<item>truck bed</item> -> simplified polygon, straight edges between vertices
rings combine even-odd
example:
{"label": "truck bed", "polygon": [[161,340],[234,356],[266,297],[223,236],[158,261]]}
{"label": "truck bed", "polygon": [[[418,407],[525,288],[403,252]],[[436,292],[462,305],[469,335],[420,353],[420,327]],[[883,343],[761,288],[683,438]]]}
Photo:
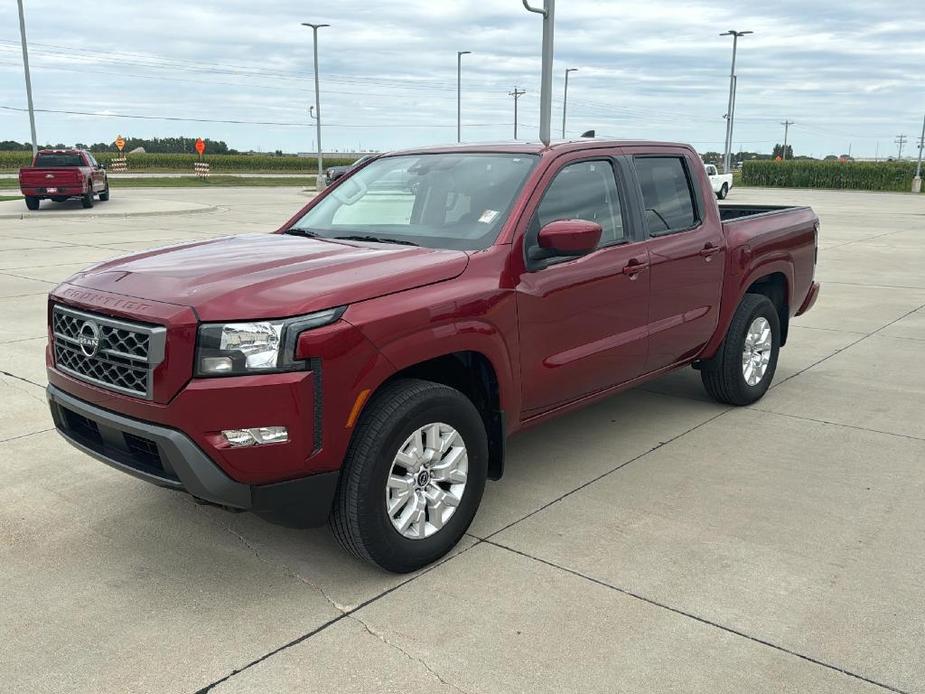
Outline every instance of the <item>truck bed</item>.
{"label": "truck bed", "polygon": [[802,206],[791,206],[724,204],[720,204],[719,208],[721,220],[725,222],[736,220],[746,217],[750,217],[781,212],[801,209]]}

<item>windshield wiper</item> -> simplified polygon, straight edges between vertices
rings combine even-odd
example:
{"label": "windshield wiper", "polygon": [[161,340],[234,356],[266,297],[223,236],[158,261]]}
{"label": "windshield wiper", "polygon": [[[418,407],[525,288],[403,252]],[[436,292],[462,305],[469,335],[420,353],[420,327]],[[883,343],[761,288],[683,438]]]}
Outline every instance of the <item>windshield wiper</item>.
{"label": "windshield wiper", "polygon": [[384,238],[371,235],[349,235],[345,236],[341,236],[333,237],[334,240],[346,240],[370,242],[389,243],[414,246],[418,246],[419,244],[410,241],[388,238]]}
{"label": "windshield wiper", "polygon": [[309,238],[320,238],[320,235],[316,232],[310,231],[310,230],[293,227],[294,228],[287,229],[284,233],[288,235],[292,235],[303,236]]}

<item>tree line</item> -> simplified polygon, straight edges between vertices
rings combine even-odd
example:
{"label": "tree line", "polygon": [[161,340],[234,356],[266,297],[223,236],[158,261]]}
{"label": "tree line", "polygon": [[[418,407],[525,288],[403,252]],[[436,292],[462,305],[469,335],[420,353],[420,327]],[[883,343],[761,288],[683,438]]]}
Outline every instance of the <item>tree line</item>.
{"label": "tree line", "polygon": [[[140,138],[127,136],[125,140],[125,146],[123,151],[128,152],[141,146],[147,153],[194,153],[196,137],[186,137]],[[204,138],[207,153],[214,154],[239,154],[237,150],[232,149],[223,141],[218,141]],[[111,152],[118,151],[114,143],[105,143],[100,142],[92,144],[76,143],[72,146],[79,149],[86,149],[92,152]],[[28,142],[21,143],[9,140],[0,141],[0,151],[31,151],[32,147]],[[70,149],[71,145],[47,143],[39,147],[50,149]]]}

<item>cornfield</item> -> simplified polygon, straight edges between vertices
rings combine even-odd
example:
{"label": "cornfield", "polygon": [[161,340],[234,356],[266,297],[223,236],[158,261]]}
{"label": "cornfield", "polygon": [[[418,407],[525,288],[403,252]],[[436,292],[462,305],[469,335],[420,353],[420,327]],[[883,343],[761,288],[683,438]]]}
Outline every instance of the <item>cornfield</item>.
{"label": "cornfield", "polygon": [[[207,151],[202,160],[208,162],[213,173],[299,173],[311,174],[316,171],[317,161],[314,157],[280,156],[257,154],[220,154],[210,155]],[[193,163],[199,160],[198,154],[159,154],[127,154],[129,172],[193,172]],[[16,172],[21,166],[28,166],[31,161],[31,152],[7,151],[0,151],[0,172]],[[341,157],[326,157],[323,162],[324,167],[350,164],[362,155],[345,155]],[[120,154],[115,152],[100,152],[93,155],[101,164],[105,165]]]}
{"label": "cornfield", "polygon": [[792,161],[745,161],[743,168],[743,186],[837,189],[909,192],[916,167],[915,162],[899,161],[867,162],[811,161],[796,160]]}

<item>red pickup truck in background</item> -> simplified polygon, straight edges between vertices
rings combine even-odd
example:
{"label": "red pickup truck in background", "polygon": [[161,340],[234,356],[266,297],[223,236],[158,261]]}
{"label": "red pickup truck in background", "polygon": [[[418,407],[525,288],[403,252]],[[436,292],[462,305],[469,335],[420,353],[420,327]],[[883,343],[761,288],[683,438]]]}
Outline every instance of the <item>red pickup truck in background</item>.
{"label": "red pickup truck in background", "polygon": [[689,146],[649,142],[582,140],[551,144],[508,144],[425,149],[383,155],[349,172],[274,233],[229,237],[155,250],[100,264],[73,276],[50,293],[47,395],[56,427],[73,445],[124,472],[220,506],[249,510],[276,522],[304,526],[329,522],[347,551],[392,571],[411,571],[441,557],[461,538],[476,513],[486,480],[502,477],[507,436],[677,368],[699,368],[706,390],[720,402],[743,406],[761,398],[771,383],[791,319],[812,307],[820,287],[814,280],[819,220],[809,207],[718,206],[699,155]]}
{"label": "red pickup truck in background", "polygon": [[50,199],[56,202],[62,202],[73,197],[79,197],[85,209],[93,207],[95,194],[101,202],[109,200],[110,192],[108,180],[105,170],[93,157],[89,151],[77,149],[41,150],[37,152],[30,167],[22,167],[19,172],[19,184],[29,210],[38,210],[42,199]]}

